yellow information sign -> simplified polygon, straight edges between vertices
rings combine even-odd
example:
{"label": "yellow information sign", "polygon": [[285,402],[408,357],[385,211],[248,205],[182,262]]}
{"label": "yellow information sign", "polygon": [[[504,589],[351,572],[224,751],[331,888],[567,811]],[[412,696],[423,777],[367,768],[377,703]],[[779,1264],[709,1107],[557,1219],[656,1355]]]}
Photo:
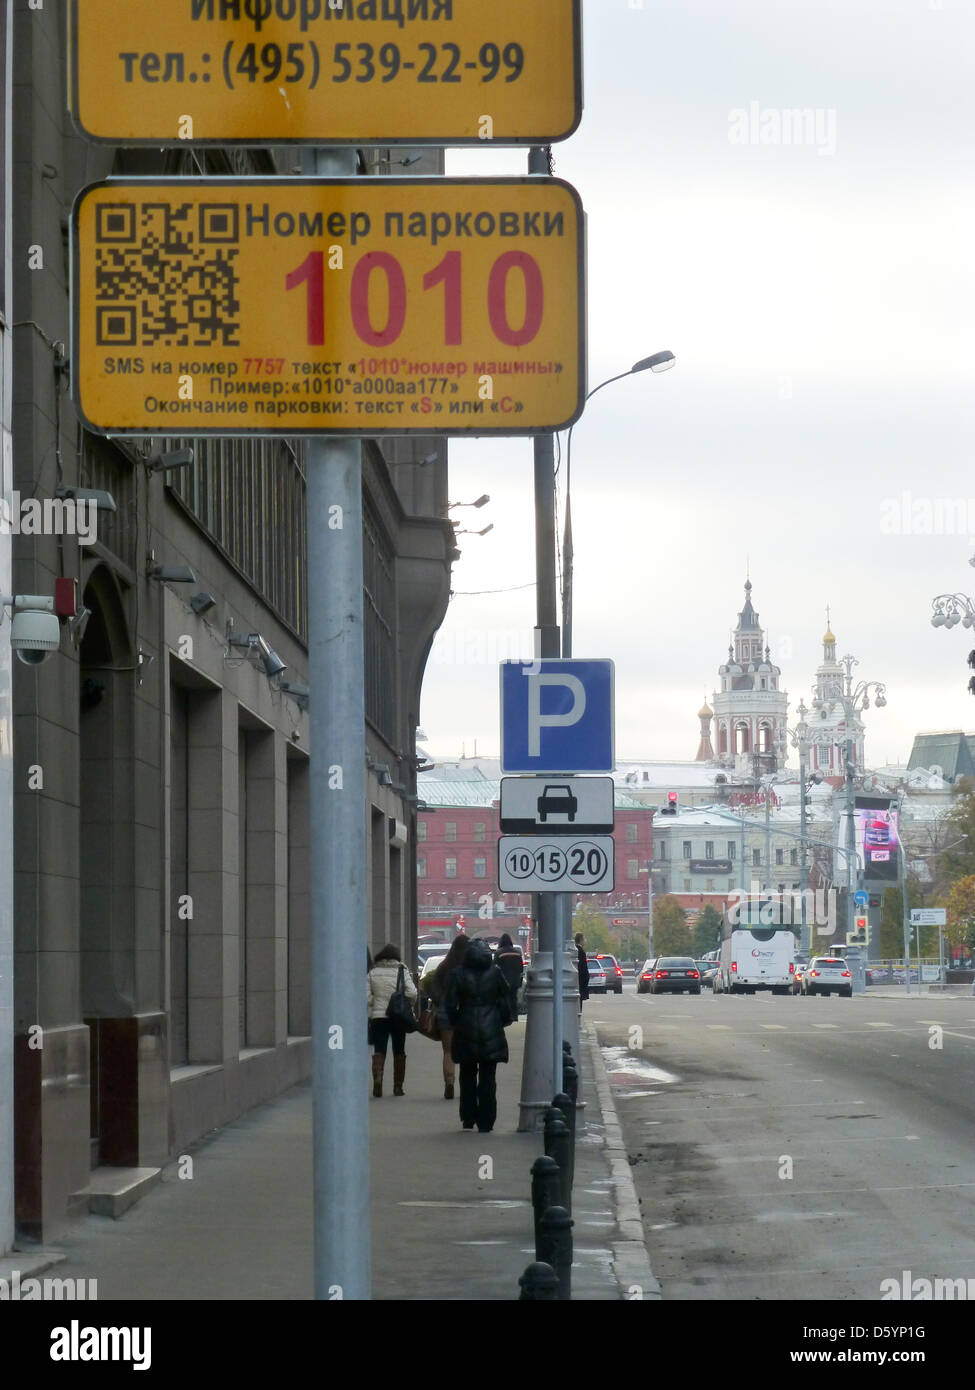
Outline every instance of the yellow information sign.
{"label": "yellow information sign", "polygon": [[302,0],[71,0],[70,106],[83,135],[112,143],[246,142],[250,144],[544,144],[569,137],[582,116],[580,0]]}
{"label": "yellow information sign", "polygon": [[108,181],[81,192],[73,210],[72,378],[75,402],[88,428],[111,435],[523,434],[564,429],[580,415],[585,396],[583,215],[577,192],[559,179],[208,179]]}

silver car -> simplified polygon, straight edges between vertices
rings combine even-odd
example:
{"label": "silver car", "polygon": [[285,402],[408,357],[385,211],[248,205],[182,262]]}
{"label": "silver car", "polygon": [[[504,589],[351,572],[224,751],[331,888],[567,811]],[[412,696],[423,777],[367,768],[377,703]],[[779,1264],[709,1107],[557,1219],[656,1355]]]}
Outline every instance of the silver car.
{"label": "silver car", "polygon": [[846,997],[852,997],[852,977],[847,963],[842,957],[814,957],[803,970],[801,993],[805,995],[836,993]]}
{"label": "silver car", "polygon": [[586,958],[589,972],[589,988],[590,994],[598,993],[607,994],[608,981],[606,970],[602,963],[594,956]]}

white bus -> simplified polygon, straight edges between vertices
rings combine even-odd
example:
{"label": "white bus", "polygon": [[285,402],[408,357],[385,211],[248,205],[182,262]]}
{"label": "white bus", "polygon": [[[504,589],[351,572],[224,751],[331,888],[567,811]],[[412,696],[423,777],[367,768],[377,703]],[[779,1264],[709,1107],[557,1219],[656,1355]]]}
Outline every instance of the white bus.
{"label": "white bus", "polygon": [[753,993],[757,990],[768,990],[775,994],[792,994],[795,965],[796,940],[791,926],[780,922],[762,923],[757,908],[751,913],[747,899],[736,908],[725,912],[722,924],[722,942],[719,955],[719,969],[713,985],[715,992],[740,993]]}

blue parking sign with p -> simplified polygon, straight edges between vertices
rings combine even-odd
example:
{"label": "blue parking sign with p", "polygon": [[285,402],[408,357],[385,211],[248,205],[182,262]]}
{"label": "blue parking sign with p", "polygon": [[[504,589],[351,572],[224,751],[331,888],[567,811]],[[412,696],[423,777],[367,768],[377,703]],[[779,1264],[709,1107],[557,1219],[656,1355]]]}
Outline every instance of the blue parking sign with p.
{"label": "blue parking sign with p", "polygon": [[532,661],[509,661],[501,663],[501,770],[506,773],[534,773],[611,772],[614,767],[614,663],[610,660],[585,660],[545,658]]}

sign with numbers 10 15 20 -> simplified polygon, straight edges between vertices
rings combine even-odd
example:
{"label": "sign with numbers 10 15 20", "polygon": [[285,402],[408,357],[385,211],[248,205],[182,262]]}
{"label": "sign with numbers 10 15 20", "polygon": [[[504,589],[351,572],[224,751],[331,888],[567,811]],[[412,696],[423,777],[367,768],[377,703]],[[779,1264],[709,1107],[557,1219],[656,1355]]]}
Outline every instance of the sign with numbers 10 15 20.
{"label": "sign with numbers 10 15 20", "polygon": [[612,835],[598,835],[580,839],[564,838],[546,840],[536,836],[501,836],[498,842],[498,882],[502,892],[599,892],[611,890],[615,885],[614,841]]}

